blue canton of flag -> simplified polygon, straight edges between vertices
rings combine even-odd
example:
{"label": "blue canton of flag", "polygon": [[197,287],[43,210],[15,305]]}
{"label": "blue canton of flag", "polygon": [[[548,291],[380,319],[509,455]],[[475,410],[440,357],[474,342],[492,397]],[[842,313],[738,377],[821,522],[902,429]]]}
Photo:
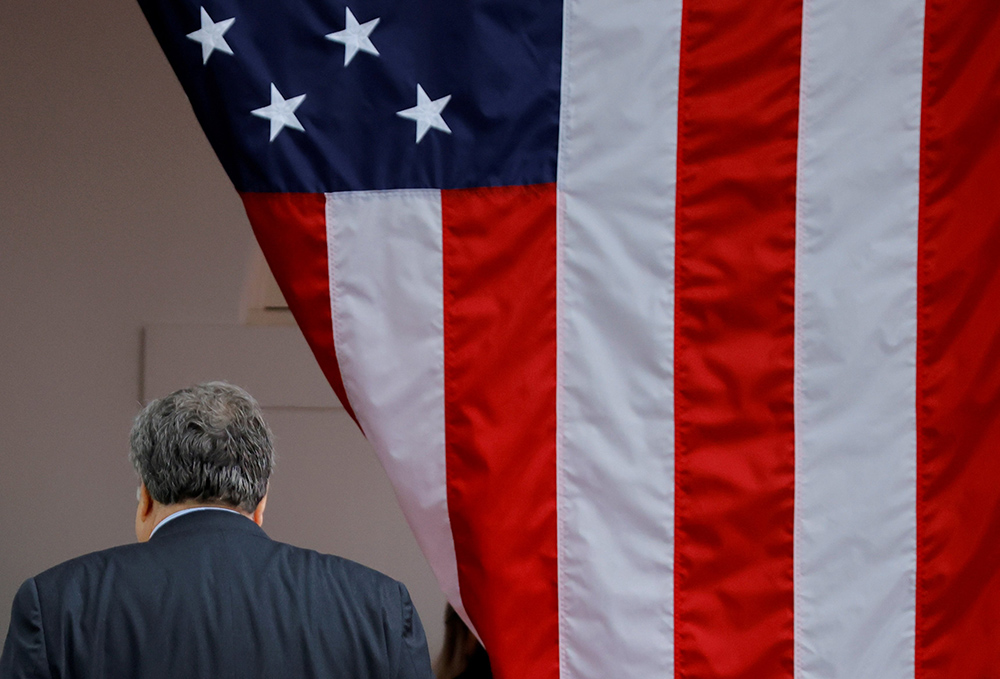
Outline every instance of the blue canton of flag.
{"label": "blue canton of flag", "polygon": [[402,188],[459,188],[547,183],[555,180],[558,131],[562,8],[559,2],[480,3],[368,1],[350,6],[337,2],[226,0],[206,4],[142,0],[140,4],[185,90],[199,120],[237,190],[244,192],[326,192]]}

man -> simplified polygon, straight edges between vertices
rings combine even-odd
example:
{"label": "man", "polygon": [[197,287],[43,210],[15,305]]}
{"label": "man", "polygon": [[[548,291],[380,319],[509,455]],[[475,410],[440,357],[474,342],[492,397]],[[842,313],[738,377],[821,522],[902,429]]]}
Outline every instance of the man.
{"label": "man", "polygon": [[136,517],[137,544],[108,549],[69,561],[26,581],[15,597],[9,631],[0,661],[0,679],[55,677],[213,677],[315,677],[429,679],[432,675],[423,629],[404,585],[351,561],[271,541],[261,528],[273,460],[272,439],[257,403],[244,390],[220,382],[187,388],[151,403],[138,415],[132,431],[130,458],[141,479]]}

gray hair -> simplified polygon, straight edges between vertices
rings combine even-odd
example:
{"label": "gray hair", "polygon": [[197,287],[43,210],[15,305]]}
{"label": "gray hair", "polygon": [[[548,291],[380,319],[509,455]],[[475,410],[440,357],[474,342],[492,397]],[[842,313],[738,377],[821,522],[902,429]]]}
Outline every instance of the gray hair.
{"label": "gray hair", "polygon": [[252,513],[266,492],[274,461],[272,435],[264,420],[259,404],[244,389],[221,382],[211,382],[183,389],[149,403],[136,417],[131,433],[129,458],[152,498],[162,504],[172,504],[189,499],[226,504]]}

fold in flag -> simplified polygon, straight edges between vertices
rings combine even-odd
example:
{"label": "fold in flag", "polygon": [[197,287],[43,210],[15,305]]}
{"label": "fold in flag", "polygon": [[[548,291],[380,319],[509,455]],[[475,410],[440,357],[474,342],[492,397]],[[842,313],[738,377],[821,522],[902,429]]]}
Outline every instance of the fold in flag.
{"label": "fold in flag", "polygon": [[996,676],[1000,662],[1000,376],[1000,17],[994,0],[844,2],[840,0],[469,0],[334,0],[139,0],[206,133],[241,197],[269,264],[332,386],[375,448],[443,590],[484,641],[500,679],[833,678],[921,679]]}

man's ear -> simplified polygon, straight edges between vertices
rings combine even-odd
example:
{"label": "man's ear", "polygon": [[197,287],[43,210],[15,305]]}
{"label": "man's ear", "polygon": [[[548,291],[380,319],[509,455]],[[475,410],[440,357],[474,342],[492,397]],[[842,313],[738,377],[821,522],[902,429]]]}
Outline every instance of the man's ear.
{"label": "man's ear", "polygon": [[137,497],[137,505],[135,521],[135,529],[138,542],[144,542],[148,540],[153,528],[153,518],[154,502],[144,484],[141,484],[138,490]]}
{"label": "man's ear", "polygon": [[141,484],[139,488],[139,502],[136,514],[144,520],[148,519],[152,513],[154,508],[153,500],[144,484]]}
{"label": "man's ear", "polygon": [[264,497],[260,500],[251,517],[258,526],[262,526],[264,513],[267,501],[267,494],[265,493]]}

